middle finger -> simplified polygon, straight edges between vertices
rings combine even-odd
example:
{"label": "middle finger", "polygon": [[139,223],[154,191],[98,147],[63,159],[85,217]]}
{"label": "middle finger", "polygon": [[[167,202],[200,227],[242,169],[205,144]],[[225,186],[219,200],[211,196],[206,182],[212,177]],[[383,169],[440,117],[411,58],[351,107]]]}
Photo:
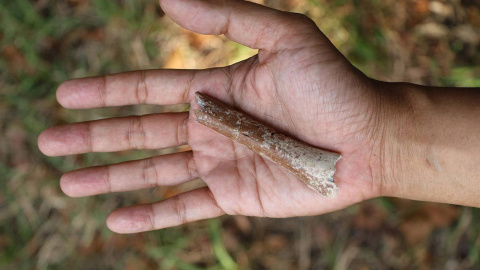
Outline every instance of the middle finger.
{"label": "middle finger", "polygon": [[124,117],[85,122],[53,127],[44,131],[39,138],[39,146],[44,153],[50,156],[57,156],[77,154],[92,152],[109,152],[133,149],[158,149],[176,146],[186,144],[188,135],[187,124],[189,115],[187,111],[180,113],[171,113]]}

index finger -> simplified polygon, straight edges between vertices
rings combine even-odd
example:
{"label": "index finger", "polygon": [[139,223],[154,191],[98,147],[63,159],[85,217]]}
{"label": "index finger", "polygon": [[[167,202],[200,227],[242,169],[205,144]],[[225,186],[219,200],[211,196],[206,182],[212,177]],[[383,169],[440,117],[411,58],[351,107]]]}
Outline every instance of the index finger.
{"label": "index finger", "polygon": [[194,98],[194,93],[205,88],[214,89],[223,89],[227,81],[227,75],[219,69],[208,69],[206,70],[147,70],[128,72],[102,76],[69,80],[63,83],[58,87],[56,96],[59,103],[65,108],[78,109],[84,109],[115,106],[142,104],[171,105],[183,103],[190,103]]}

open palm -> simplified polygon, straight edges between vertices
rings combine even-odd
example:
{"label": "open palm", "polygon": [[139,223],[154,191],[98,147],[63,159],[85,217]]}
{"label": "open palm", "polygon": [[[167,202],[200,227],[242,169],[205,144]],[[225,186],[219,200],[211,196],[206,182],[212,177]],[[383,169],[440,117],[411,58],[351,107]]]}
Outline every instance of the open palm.
{"label": "open palm", "polygon": [[160,0],[165,13],[183,27],[204,34],[224,34],[232,40],[259,50],[256,56],[228,67],[205,70],[161,70],[132,72],[92,78],[79,79],[66,82],[59,87],[57,97],[60,103],[67,108],[89,108],[135,104],[163,104],[191,103],[191,110],[199,109],[194,100],[194,92],[200,91],[232,105],[282,132],[315,146],[340,152],[343,157],[337,164],[335,180],[339,187],[338,198],[326,198],[313,191],[285,169],[254,153],[245,147],[197,123],[193,113],[160,114],[101,120],[56,127],[44,131],[39,138],[39,147],[47,155],[61,155],[134,149],[157,149],[188,143],[192,151],[156,157],[144,160],[84,169],[65,174],[61,180],[62,189],[70,196],[85,196],[110,192],[126,191],[157,186],[180,184],[200,177],[208,186],[194,190],[154,204],[134,206],[117,210],[109,216],[107,223],[112,230],[125,233],[157,229],[225,214],[236,214],[275,217],[321,214],[379,195],[380,161],[378,143],[380,139],[378,94],[369,79],[355,69],[330,43],[312,21],[301,15],[277,11],[248,2],[238,1]]}

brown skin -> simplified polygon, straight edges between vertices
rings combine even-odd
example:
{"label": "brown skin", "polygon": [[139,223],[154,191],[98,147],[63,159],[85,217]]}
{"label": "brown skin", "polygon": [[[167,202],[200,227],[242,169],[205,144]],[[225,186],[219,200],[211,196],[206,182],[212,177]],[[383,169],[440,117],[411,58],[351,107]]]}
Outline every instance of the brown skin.
{"label": "brown skin", "polygon": [[400,98],[394,110],[398,112],[392,127],[385,137],[385,147],[389,146],[390,150],[386,151],[385,166],[384,174],[388,176],[385,180],[382,189],[382,195],[419,200],[457,204],[476,207],[480,207],[480,90],[471,88],[448,88],[430,87],[401,83],[378,83],[378,88],[389,89]]}
{"label": "brown skin", "polygon": [[[436,201],[463,203],[458,196],[450,201],[442,198],[441,190],[435,189],[438,194],[427,196],[430,187],[444,184],[438,178],[416,173],[425,171],[410,161],[410,152],[405,154],[411,141],[409,135],[399,134],[399,125],[410,127],[410,108],[417,106],[418,101],[407,92],[423,92],[422,88],[410,91],[403,87],[377,82],[366,77],[352,66],[334,47],[310,19],[302,15],[282,12],[244,1],[161,0],[160,4],[167,15],[183,27],[202,34],[224,34],[232,40],[259,50],[256,56],[228,67],[205,70],[165,70],[141,71],[67,81],[60,86],[57,92],[57,100],[66,108],[79,109],[147,103],[164,105],[191,103],[191,113],[149,115],[140,117],[118,118],[54,127],[46,130],[39,136],[39,147],[44,154],[52,156],[131,149],[158,149],[187,143],[193,151],[144,160],[84,169],[67,173],[61,178],[61,187],[66,194],[74,197],[133,190],[158,186],[180,184],[200,177],[208,186],[153,204],[132,206],[114,211],[107,219],[107,226],[115,232],[129,233],[158,229],[227,214],[275,217],[314,215],[335,211],[364,200],[384,195]],[[309,189],[301,181],[284,169],[225,137],[195,122],[193,110],[198,109],[193,94],[200,91],[239,108],[257,119],[287,134],[315,146],[340,152],[343,157],[337,164],[335,180],[339,187],[338,198],[326,198]],[[419,189],[412,193],[408,189],[420,176],[429,178],[426,191]],[[420,144],[429,140],[422,137],[415,137]],[[415,124],[418,129],[422,129],[421,121]],[[472,196],[465,204],[472,205]]]}

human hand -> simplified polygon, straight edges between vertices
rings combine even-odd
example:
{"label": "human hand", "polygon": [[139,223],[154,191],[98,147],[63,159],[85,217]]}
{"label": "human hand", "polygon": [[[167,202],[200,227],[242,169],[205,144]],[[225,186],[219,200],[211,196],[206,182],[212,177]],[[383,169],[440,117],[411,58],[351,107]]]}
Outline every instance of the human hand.
{"label": "human hand", "polygon": [[[154,204],[139,205],[116,210],[107,218],[107,224],[114,232],[129,233],[158,229],[225,214],[274,217],[316,215],[340,209],[363,200],[379,196],[381,191],[382,123],[379,116],[384,112],[381,93],[375,88],[374,83],[351,65],[335,48],[310,19],[302,15],[282,12],[244,1],[161,0],[160,4],[167,15],[183,27],[201,34],[223,34],[234,41],[259,50],[254,57],[228,67],[203,70],[160,70],[140,71],[67,81],[60,86],[57,92],[58,103],[67,108],[80,109],[137,104],[149,104],[168,105],[182,103],[191,103],[190,113],[160,114],[108,119],[49,128],[39,136],[39,147],[44,154],[53,156],[132,149],[157,149],[184,144],[191,146],[192,151],[117,164],[83,169],[67,173],[61,177],[61,188],[67,195],[75,197],[179,184],[198,178],[206,183],[206,187],[187,192]],[[334,179],[340,188],[337,198],[327,198],[318,194],[286,170],[225,137],[197,123],[192,110],[197,109],[194,94],[200,91],[241,109],[260,121],[311,145],[342,153]]]}

